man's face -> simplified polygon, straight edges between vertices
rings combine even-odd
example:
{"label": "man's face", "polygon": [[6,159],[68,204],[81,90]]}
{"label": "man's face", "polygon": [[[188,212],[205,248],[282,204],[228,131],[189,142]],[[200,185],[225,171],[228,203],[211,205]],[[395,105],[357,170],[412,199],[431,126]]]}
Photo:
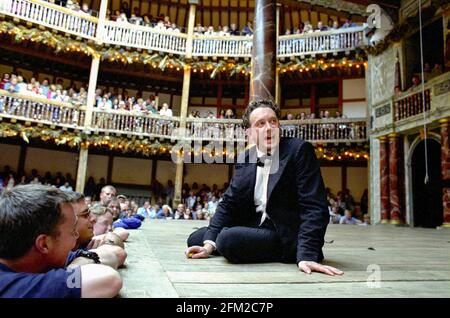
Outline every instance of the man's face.
{"label": "man's face", "polygon": [[61,208],[61,212],[63,216],[63,220],[59,223],[57,227],[57,233],[59,234],[54,237],[53,238],[52,250],[49,254],[49,268],[60,268],[64,266],[69,252],[76,246],[78,236],[77,227],[77,218],[73,208],[71,204],[63,204]]}
{"label": "man's face", "polygon": [[108,187],[108,188],[103,189],[103,190],[100,195],[100,199],[102,203],[104,203],[109,200],[115,198],[116,194],[115,191]]}
{"label": "man's face", "polygon": [[113,219],[113,215],[108,212],[98,217],[94,225],[93,231],[95,235],[99,235],[104,234],[112,230]]}
{"label": "man's face", "polygon": [[115,220],[118,216],[120,212],[120,206],[118,201],[113,201],[109,203],[108,208],[110,208],[113,212],[113,217]]}
{"label": "man's face", "polygon": [[94,234],[93,232],[93,228],[95,221],[95,217],[92,216],[84,200],[80,201],[81,202],[72,203],[73,208],[75,213],[78,218],[77,226],[77,230],[79,234],[79,237],[77,241],[78,244],[81,245],[88,243],[92,238]]}
{"label": "man's face", "polygon": [[146,201],[144,204],[144,208],[146,208],[146,209],[150,207],[150,202]]}
{"label": "man's face", "polygon": [[184,205],[183,204],[179,204],[177,208],[178,211],[180,212],[184,212],[185,208],[184,210]]}
{"label": "man's face", "polygon": [[250,117],[250,127],[248,131],[251,141],[256,144],[258,148],[262,151],[270,151],[278,145],[279,139],[279,122],[277,117],[274,111],[267,107],[259,107],[251,112]]}

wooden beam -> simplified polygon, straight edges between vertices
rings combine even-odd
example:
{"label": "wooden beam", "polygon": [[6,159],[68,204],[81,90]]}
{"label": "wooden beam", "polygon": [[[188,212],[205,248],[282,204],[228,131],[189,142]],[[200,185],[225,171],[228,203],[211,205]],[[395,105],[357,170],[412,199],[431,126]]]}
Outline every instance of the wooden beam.
{"label": "wooden beam", "polygon": [[341,187],[341,191],[345,191],[345,190],[347,187],[347,177],[348,179],[347,172],[347,166],[345,165],[343,165],[341,169]]}
{"label": "wooden beam", "polygon": [[106,180],[107,184],[111,184],[112,182],[112,175],[114,163],[114,157],[111,153],[108,157],[108,161],[107,172]]}
{"label": "wooden beam", "polygon": [[180,27],[178,23],[178,19],[179,15],[180,4],[181,0],[178,0],[177,3],[176,7],[175,5],[176,9],[175,18],[174,22],[176,23],[178,27]]}
{"label": "wooden beam", "polygon": [[315,109],[316,90],[316,87],[313,83],[310,87],[310,112],[313,113]]}
{"label": "wooden beam", "polygon": [[157,168],[157,164],[158,162],[156,158],[153,158],[152,161],[151,178],[150,177],[151,183],[156,179]]}
{"label": "wooden beam", "polygon": [[16,172],[20,174],[24,173],[25,164],[27,153],[28,146],[26,144],[22,143],[20,146],[20,150],[18,163]]}

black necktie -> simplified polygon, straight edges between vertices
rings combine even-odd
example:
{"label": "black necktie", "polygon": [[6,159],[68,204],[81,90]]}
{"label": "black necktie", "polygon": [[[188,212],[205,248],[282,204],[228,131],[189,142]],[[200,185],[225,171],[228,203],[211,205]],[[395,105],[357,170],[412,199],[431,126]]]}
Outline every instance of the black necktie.
{"label": "black necktie", "polygon": [[266,160],[271,158],[271,157],[267,155],[263,155],[265,156],[257,157],[257,161],[256,163],[258,167],[263,167],[265,166],[265,162]]}

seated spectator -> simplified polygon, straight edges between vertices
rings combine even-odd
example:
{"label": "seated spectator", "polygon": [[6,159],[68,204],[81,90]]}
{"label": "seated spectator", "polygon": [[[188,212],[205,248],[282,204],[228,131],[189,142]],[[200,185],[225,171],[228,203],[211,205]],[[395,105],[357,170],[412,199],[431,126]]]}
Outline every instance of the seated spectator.
{"label": "seated spectator", "polygon": [[215,212],[217,208],[218,204],[218,202],[216,196],[212,195],[210,200],[207,204],[207,209],[208,213],[210,216],[214,215]]}
{"label": "seated spectator", "polygon": [[430,72],[428,80],[429,79],[431,79],[442,74],[442,69],[440,64],[439,63],[435,63],[433,68]]}
{"label": "seated spectator", "polygon": [[410,89],[417,87],[421,84],[421,81],[419,76],[417,75],[413,75],[411,79],[411,84]]}
{"label": "seated spectator", "polygon": [[0,298],[62,298],[113,297],[118,294],[122,286],[122,280],[119,274],[113,269],[105,265],[95,264],[96,260],[82,256],[73,259],[66,269],[64,268],[68,254],[75,245],[77,240],[77,218],[66,194],[58,189],[39,185],[20,185],[11,190],[5,191],[0,195]]}
{"label": "seated spectator", "polygon": [[172,117],[172,111],[169,107],[167,103],[163,103],[162,107],[159,113],[159,115],[163,116]]}
{"label": "seated spectator", "polygon": [[92,197],[88,196],[85,196],[85,202],[88,207],[91,207],[92,205]]}
{"label": "seated spectator", "polygon": [[104,205],[105,205],[107,201],[112,200],[110,199],[115,198],[117,192],[114,186],[110,185],[106,185],[101,188],[100,197],[100,203]]}
{"label": "seated spectator", "polygon": [[352,211],[348,209],[345,210],[345,215],[340,218],[339,224],[350,224],[355,225],[363,223],[358,219],[352,216]]}
{"label": "seated spectator", "polygon": [[76,244],[76,249],[74,249],[74,253],[69,254],[67,261],[69,263],[79,250],[94,252],[98,255],[100,263],[104,264],[116,269],[124,264],[126,257],[126,252],[118,246],[105,245],[102,237],[96,237],[93,230],[96,219],[96,217],[91,214],[89,209],[86,205],[84,199],[84,195],[76,192],[68,193],[68,195],[71,199],[71,205],[77,217],[76,229],[79,234]]}
{"label": "seated spectator", "polygon": [[89,207],[90,214],[94,217],[95,221],[93,229],[94,236],[96,236],[104,234],[108,232],[112,231],[113,217],[112,210],[106,207],[97,204],[90,208]]}
{"label": "seated spectator", "polygon": [[234,36],[238,36],[240,35],[240,31],[237,28],[237,27],[236,23],[232,23],[230,26],[230,32],[229,30],[230,35]]}
{"label": "seated spectator", "polygon": [[363,222],[360,224],[358,225],[366,225],[364,226],[370,225],[370,218],[369,214],[365,214],[363,217]]}
{"label": "seated spectator", "polygon": [[65,192],[73,192],[73,188],[70,185],[68,181],[67,180],[64,184],[59,187],[59,189]]}
{"label": "seated spectator", "polygon": [[242,31],[242,35],[247,36],[252,36],[253,34],[253,25],[252,21],[248,21],[246,25],[243,29]]}
{"label": "seated spectator", "polygon": [[151,206],[149,201],[145,201],[143,206],[138,209],[137,212],[137,216],[138,216],[142,217],[141,221],[142,221],[146,218],[150,218],[150,216]]}
{"label": "seated spectator", "polygon": [[[177,208],[174,213],[174,218],[175,220],[180,219],[182,219],[186,208],[190,208],[189,204],[188,206],[187,204],[185,208],[185,205],[180,203],[181,204],[178,204]],[[192,204],[195,204],[195,200],[194,203]]]}
{"label": "seated spectator", "polygon": [[338,211],[338,207],[336,206],[329,206],[330,224],[339,224],[342,216],[340,215]]}
{"label": "seated spectator", "polygon": [[4,86],[4,90],[5,90],[11,93],[19,93],[20,88],[18,84],[17,78],[18,77],[14,76],[12,77],[11,77],[10,81],[5,83]]}
{"label": "seated spectator", "polygon": [[10,75],[9,73],[5,73],[3,76],[2,80],[0,82],[0,89],[5,89],[5,85],[10,81]]}
{"label": "seated spectator", "polygon": [[172,210],[168,205],[163,205],[161,211],[158,212],[156,218],[159,219],[173,219],[174,217]]}
{"label": "seated spectator", "polygon": [[358,25],[356,24],[352,21],[352,17],[353,16],[349,15],[346,20],[344,24],[343,23],[342,28],[348,28],[355,27]]}

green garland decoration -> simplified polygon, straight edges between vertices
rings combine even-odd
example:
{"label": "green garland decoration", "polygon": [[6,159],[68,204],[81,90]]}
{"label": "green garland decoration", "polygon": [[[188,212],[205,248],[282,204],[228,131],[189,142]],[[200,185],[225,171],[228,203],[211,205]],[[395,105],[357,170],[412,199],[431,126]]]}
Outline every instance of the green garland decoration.
{"label": "green garland decoration", "polygon": [[331,146],[317,145],[315,146],[315,150],[317,158],[319,159],[331,161],[350,160],[369,160],[370,147],[368,143],[363,145],[348,146],[344,145],[335,145]]}
{"label": "green garland decoration", "polygon": [[159,154],[168,154],[171,150],[172,146],[169,142],[161,143],[157,140],[151,140],[147,138],[141,139],[135,136],[128,138],[116,136],[100,135],[89,135],[83,132],[68,131],[60,129],[55,129],[48,126],[29,126],[17,123],[10,123],[2,122],[0,125],[0,138],[13,138],[17,137],[22,138],[27,144],[32,139],[39,139],[45,142],[53,142],[57,145],[66,145],[72,148],[89,147],[98,147],[107,150],[113,150],[120,151],[124,153],[135,153],[149,156]]}
{"label": "green garland decoration", "polygon": [[[117,62],[121,62],[126,64],[139,63],[151,65],[155,69],[159,69],[164,72],[166,69],[180,71],[190,67],[194,72],[198,72],[202,73],[206,71],[210,72],[210,78],[214,80],[219,72],[227,73],[231,76],[238,74],[243,74],[247,75],[251,73],[251,61],[244,62],[235,60],[228,60],[222,59],[217,61],[209,60],[194,60],[188,63],[183,56],[173,56],[172,54],[129,51],[122,48],[104,48],[79,41],[57,34],[47,31],[43,31],[37,28],[28,29],[27,27],[7,21],[0,21],[0,34],[4,33],[13,36],[16,43],[28,41],[45,44],[54,49],[56,53],[65,52],[77,52],[92,56],[99,57],[102,61]],[[325,65],[333,63],[340,64],[344,61],[351,63],[357,64],[365,60],[365,56],[363,52],[358,52],[353,60],[346,57],[340,59],[334,58],[327,59],[324,63],[318,64],[318,61],[325,61],[322,59],[309,57],[304,59],[296,58],[285,62],[277,61],[277,67],[283,70],[292,69],[308,68],[313,69],[314,64],[318,65],[317,69],[326,70]]]}
{"label": "green garland decoration", "polygon": [[[160,141],[147,138],[141,139],[135,136],[129,138],[116,136],[104,135],[89,135],[83,132],[69,131],[46,126],[30,126],[17,123],[0,122],[0,138],[22,138],[27,144],[32,139],[39,139],[45,142],[53,142],[57,145],[65,145],[74,148],[99,148],[111,151],[120,151],[124,153],[134,153],[143,155],[148,157],[153,155],[170,154],[172,150],[172,145],[168,142],[161,143]],[[332,161],[335,160],[367,160],[369,157],[369,144],[361,146],[355,146],[349,147],[344,145],[332,146],[328,146],[318,145],[315,147],[316,155],[319,159]]]}

